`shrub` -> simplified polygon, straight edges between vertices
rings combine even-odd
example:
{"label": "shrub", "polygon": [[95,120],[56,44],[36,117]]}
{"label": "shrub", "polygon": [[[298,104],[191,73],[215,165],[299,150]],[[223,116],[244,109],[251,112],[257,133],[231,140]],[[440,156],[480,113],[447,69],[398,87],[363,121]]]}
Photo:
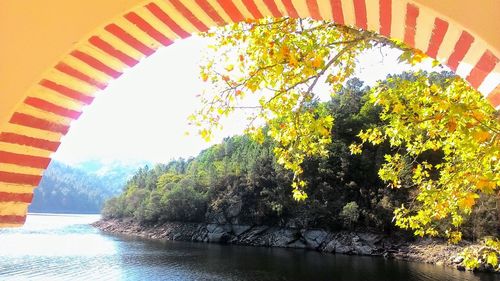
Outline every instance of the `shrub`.
{"label": "shrub", "polygon": [[353,201],[351,202],[350,202],[345,205],[340,213],[340,217],[342,218],[344,226],[350,228],[358,221],[359,217],[359,207],[357,203]]}
{"label": "shrub", "polygon": [[203,221],[207,203],[205,194],[197,191],[191,186],[183,186],[179,184],[169,192],[164,195],[162,199],[162,203],[164,210],[163,217],[162,219],[170,221]]}

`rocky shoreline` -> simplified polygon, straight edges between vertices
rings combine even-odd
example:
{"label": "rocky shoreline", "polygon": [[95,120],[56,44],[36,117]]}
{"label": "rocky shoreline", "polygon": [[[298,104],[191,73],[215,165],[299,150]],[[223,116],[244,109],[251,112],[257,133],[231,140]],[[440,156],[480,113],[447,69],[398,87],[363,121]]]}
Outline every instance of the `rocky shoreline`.
{"label": "rocky shoreline", "polygon": [[466,241],[459,245],[450,245],[443,241],[428,239],[419,239],[411,242],[375,233],[341,231],[337,232],[330,232],[320,229],[298,229],[278,227],[222,224],[190,223],[171,222],[148,226],[141,225],[130,219],[108,219],[96,222],[92,225],[104,232],[142,237],[150,239],[218,243],[252,246],[293,248],[314,250],[322,252],[355,255],[363,255],[380,256],[410,261],[422,262],[454,267],[460,270],[465,270],[461,265],[462,260],[460,253],[464,246],[469,245]]}

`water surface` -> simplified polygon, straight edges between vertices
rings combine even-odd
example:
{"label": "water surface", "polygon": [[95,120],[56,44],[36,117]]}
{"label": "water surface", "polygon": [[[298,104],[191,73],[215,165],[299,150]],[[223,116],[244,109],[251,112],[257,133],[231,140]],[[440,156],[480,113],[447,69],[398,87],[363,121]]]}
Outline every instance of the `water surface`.
{"label": "water surface", "polygon": [[0,280],[172,280],[257,281],[274,280],[293,281],[316,280],[359,281],[405,281],[500,280],[500,276],[492,274],[474,274],[434,265],[387,260],[380,258],[324,254],[311,251],[270,248],[260,248],[184,242],[160,242],[121,236],[104,234],[88,224],[100,218],[94,215],[61,215],[33,214],[28,217],[25,227],[17,229],[0,229]]}

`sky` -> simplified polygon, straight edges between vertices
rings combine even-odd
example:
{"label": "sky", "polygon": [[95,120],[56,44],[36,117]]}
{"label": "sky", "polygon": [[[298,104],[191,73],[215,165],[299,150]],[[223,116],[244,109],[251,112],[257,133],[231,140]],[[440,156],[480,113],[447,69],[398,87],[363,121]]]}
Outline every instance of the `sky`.
{"label": "sky", "polygon": [[[127,69],[119,79],[112,81],[106,89],[98,93],[92,105],[85,107],[80,118],[72,123],[70,131],[62,140],[61,146],[53,156],[54,159],[73,165],[92,160],[99,160],[103,162],[140,162],[165,163],[173,159],[195,156],[202,150],[221,141],[224,137],[243,133],[246,123],[245,114],[238,113],[223,121],[224,130],[216,133],[212,142],[208,143],[197,136],[193,127],[188,125],[187,117],[197,109],[200,104],[196,96],[203,91],[204,84],[199,77],[199,65],[208,42],[203,38],[192,36],[160,50],[142,61],[133,68]],[[366,53],[359,57],[359,66],[356,75],[370,85],[392,73],[399,73],[410,68],[406,65],[397,63],[398,52],[378,49]],[[189,135],[184,134],[189,131]]]}

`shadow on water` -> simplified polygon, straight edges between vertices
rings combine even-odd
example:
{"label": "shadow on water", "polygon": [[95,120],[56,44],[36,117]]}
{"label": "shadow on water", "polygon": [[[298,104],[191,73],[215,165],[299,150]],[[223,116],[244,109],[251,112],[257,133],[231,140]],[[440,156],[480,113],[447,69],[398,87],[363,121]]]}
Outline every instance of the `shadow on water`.
{"label": "shadow on water", "polygon": [[0,280],[163,280],[258,281],[302,281],[306,280],[365,281],[450,281],[454,280],[475,281],[487,281],[500,280],[500,275],[492,274],[476,274],[428,264],[389,260],[381,258],[324,254],[312,251],[274,248],[264,248],[184,242],[161,242],[124,236],[103,234],[88,224],[99,217],[79,216],[56,216],[36,215],[28,218],[25,227],[17,229],[0,229]]}
{"label": "shadow on water", "polygon": [[[132,268],[136,266],[151,267],[145,271],[160,271],[167,275],[175,272],[180,273],[181,278],[176,280],[241,280],[245,281],[270,280],[318,280],[355,281],[359,280],[382,281],[395,281],[406,280],[411,281],[482,280],[486,281],[495,280],[500,280],[500,276],[492,274],[475,274],[468,272],[461,272],[454,269],[428,264],[391,260],[375,257],[323,254],[312,251],[289,249],[253,247],[183,242],[159,242],[124,236],[113,236],[118,240],[132,242],[123,251],[130,255],[122,255],[122,261]],[[134,276],[135,272],[129,272]]]}

